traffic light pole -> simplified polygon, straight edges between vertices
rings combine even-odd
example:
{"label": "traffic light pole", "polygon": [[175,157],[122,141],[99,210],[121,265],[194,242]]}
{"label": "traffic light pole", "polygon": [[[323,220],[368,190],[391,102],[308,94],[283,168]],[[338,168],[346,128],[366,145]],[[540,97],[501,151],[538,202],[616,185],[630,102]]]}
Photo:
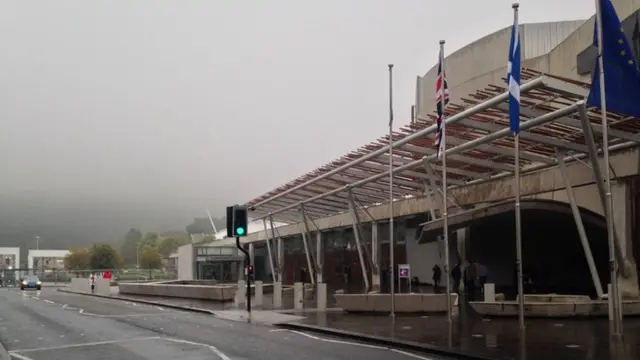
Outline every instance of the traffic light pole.
{"label": "traffic light pole", "polygon": [[252,275],[249,268],[250,266],[250,256],[248,252],[241,246],[240,241],[240,237],[236,235],[236,246],[239,250],[245,254],[245,270],[247,275],[246,278],[246,292],[247,310],[250,315],[251,312],[251,279]]}

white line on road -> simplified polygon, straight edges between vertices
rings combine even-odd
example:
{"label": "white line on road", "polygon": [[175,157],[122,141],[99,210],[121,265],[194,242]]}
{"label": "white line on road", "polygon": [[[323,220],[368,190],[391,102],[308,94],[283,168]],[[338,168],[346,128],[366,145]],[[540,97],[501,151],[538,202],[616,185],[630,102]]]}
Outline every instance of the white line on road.
{"label": "white line on road", "polygon": [[20,360],[35,360],[31,358],[14,352],[10,352],[10,357],[13,358]]}
{"label": "white line on road", "polygon": [[369,348],[373,349],[386,350],[400,354],[417,359],[424,360],[436,360],[433,358],[425,357],[412,353],[388,347],[384,346],[370,345],[368,344],[352,342],[339,340],[323,338],[312,335],[299,331],[284,329],[277,329],[275,330],[270,330],[271,332],[282,331],[286,331],[300,335],[314,340],[332,343],[362,347]]}
{"label": "white line on road", "polygon": [[44,303],[45,302],[52,304],[54,304],[56,303],[50,300],[44,299]]}
{"label": "white line on road", "polygon": [[137,341],[155,340],[164,338],[156,336],[157,337],[145,337],[126,339],[105,341],[91,342],[82,343],[57,346],[36,348],[24,349],[19,350],[15,350],[8,352],[12,355],[15,353],[21,353],[39,351],[59,350],[60,349],[76,348],[80,347],[101,345],[108,344],[112,344]]}
{"label": "white line on road", "polygon": [[170,338],[164,338],[165,340],[180,343],[203,346],[208,348],[221,359],[224,360],[230,360],[232,359],[217,348],[215,346],[202,343],[194,342],[185,340]]}

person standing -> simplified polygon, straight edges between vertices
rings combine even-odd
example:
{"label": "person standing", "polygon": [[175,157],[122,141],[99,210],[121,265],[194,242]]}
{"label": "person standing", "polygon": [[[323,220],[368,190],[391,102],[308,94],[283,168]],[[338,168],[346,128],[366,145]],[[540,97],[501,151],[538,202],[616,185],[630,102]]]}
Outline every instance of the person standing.
{"label": "person standing", "polygon": [[432,277],[434,286],[434,291],[435,293],[439,293],[440,289],[440,285],[442,273],[441,269],[438,264],[435,264],[432,269],[433,273]]}
{"label": "person standing", "polygon": [[94,293],[95,289],[95,285],[96,277],[95,273],[91,273],[89,280],[90,284],[91,293]]}

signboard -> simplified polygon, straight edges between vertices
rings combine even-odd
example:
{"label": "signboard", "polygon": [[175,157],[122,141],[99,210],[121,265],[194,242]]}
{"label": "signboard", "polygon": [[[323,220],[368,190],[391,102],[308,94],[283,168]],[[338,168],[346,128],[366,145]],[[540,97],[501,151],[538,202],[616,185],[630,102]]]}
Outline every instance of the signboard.
{"label": "signboard", "polygon": [[400,264],[398,265],[399,273],[399,278],[409,279],[410,277],[410,265],[408,264]]}

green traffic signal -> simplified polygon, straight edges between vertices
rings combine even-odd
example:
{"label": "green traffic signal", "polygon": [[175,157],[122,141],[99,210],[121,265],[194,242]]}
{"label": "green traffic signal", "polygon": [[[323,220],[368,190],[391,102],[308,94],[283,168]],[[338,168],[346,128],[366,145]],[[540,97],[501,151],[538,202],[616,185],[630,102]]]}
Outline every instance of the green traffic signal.
{"label": "green traffic signal", "polygon": [[246,230],[242,227],[238,227],[237,229],[236,227],[236,234],[239,235],[244,235],[245,231]]}

